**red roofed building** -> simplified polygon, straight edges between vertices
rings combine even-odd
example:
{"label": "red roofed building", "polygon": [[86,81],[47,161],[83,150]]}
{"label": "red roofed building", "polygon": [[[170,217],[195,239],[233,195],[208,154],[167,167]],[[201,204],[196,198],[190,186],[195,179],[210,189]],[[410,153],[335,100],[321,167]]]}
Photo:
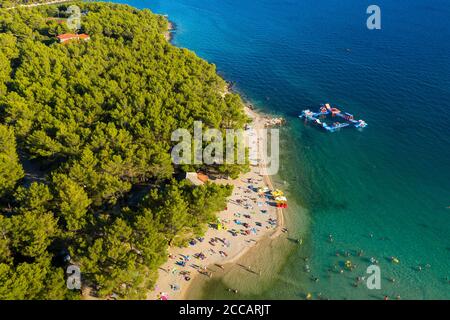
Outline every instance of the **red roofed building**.
{"label": "red roofed building", "polygon": [[86,34],[61,34],[63,35],[58,35],[57,37],[60,43],[63,43],[67,41],[74,40],[82,40],[86,41],[90,39],[90,36]]}

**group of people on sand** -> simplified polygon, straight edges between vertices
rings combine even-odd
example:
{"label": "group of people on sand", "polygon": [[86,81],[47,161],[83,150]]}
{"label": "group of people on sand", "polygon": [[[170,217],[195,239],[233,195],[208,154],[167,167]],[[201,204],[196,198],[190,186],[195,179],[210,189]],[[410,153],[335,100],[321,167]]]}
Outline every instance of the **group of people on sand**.
{"label": "group of people on sand", "polygon": [[[228,202],[242,209],[234,210],[233,214],[234,220],[224,218],[218,219],[219,223],[215,225],[211,225],[212,228],[220,229],[225,230],[234,237],[246,236],[250,239],[246,242],[257,242],[250,235],[258,235],[261,228],[271,229],[276,227],[277,223],[277,219],[268,215],[270,204],[269,199],[256,191],[262,187],[267,188],[264,184],[261,174],[258,178],[250,178],[241,180],[242,185],[238,186]],[[172,269],[170,275],[173,280],[169,288],[174,291],[178,291],[181,286],[177,283],[181,280],[190,281],[192,277],[192,271],[202,274],[211,278],[213,274],[212,270],[202,264],[208,264],[208,257],[219,255],[222,260],[228,257],[228,251],[232,245],[232,240],[222,236],[213,236],[208,239],[200,238],[193,239],[189,241],[190,248],[194,248],[200,243],[204,243],[200,250],[192,255],[182,254],[177,255],[170,254],[169,257],[175,266]],[[248,271],[261,275],[261,272],[255,272],[248,266]],[[220,264],[215,264],[222,270],[225,268]],[[237,289],[230,289],[231,292],[238,293]],[[210,246],[205,250],[205,243]],[[200,261],[202,265],[196,264]],[[229,210],[228,207],[224,210]]]}

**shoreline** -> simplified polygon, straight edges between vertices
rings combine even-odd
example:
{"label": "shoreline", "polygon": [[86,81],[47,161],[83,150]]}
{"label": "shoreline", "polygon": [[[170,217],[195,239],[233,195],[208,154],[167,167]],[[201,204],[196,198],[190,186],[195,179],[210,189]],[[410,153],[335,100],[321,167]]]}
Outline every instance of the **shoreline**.
{"label": "shoreline", "polygon": [[[184,248],[174,247],[168,249],[169,260],[159,267],[158,278],[153,290],[147,295],[147,299],[159,299],[163,296],[173,300],[187,300],[190,288],[200,280],[200,275],[212,277],[215,272],[223,271],[243,258],[261,243],[271,242],[276,239],[282,234],[285,227],[285,220],[282,208],[267,208],[268,213],[267,217],[276,221],[275,227],[263,230],[248,241],[241,235],[232,238],[228,231],[213,229],[209,227],[204,236],[205,240],[193,246],[189,246]],[[231,223],[236,214],[243,210],[233,203],[234,197],[245,197],[245,193],[248,189],[245,184],[244,179],[256,181],[274,191],[274,183],[264,167],[260,164],[251,167],[250,172],[240,175],[237,179],[231,180],[218,179],[216,183],[225,183],[234,185],[233,195],[227,201],[227,210],[218,213],[217,217],[223,221],[228,221],[228,227],[232,227]],[[243,106],[245,114],[251,118],[255,130],[267,128],[271,118],[255,110],[253,105],[244,101]],[[214,254],[209,250],[213,250],[208,239],[226,239],[228,247],[223,244],[224,250],[231,251],[225,256]],[[168,19],[168,29],[163,35],[170,44],[173,39],[173,32],[176,28],[175,23]],[[202,260],[191,257],[187,262],[184,257],[194,255],[200,253],[207,257]],[[221,94],[223,98],[234,91],[229,84]],[[186,267],[176,265],[177,261],[185,261]],[[190,281],[185,281],[185,276],[179,274],[180,271],[188,275]],[[193,267],[200,263],[204,266]],[[259,135],[256,140],[263,139]],[[261,155],[257,156],[262,161]]]}
{"label": "shoreline", "polygon": [[[270,230],[268,228],[249,243],[244,239],[229,238],[230,234],[209,228],[204,236],[205,240],[195,249],[191,246],[184,248],[174,247],[168,249],[169,257],[168,261],[159,267],[158,278],[153,289],[146,297],[152,300],[159,299],[163,296],[173,300],[186,300],[191,288],[200,280],[198,276],[208,274],[211,278],[214,272],[225,270],[229,265],[237,263],[261,243],[271,242],[279,237],[283,232],[285,222],[283,210],[279,208],[274,208],[270,215],[272,219],[276,219],[276,227]],[[189,281],[185,281],[178,273],[181,268],[175,264],[182,257],[190,256],[195,252],[204,254],[209,250],[207,240],[215,238],[221,239],[224,235],[229,243],[238,249],[233,250],[234,252],[225,257],[216,255],[213,257],[207,254],[201,270],[196,270],[189,267],[190,261],[186,261],[187,266],[183,268],[182,272],[189,272]],[[235,186],[233,192],[235,196],[243,196],[243,193],[236,193],[236,189],[241,191],[246,190],[242,184],[243,178],[252,179],[260,179],[260,183],[274,191],[274,184],[271,178],[261,164],[256,166],[251,166],[250,173],[242,174],[235,180],[218,181],[218,183],[228,183]],[[271,118],[255,110],[253,105],[244,101],[244,113],[252,119],[252,124],[255,129],[262,129],[266,128]],[[164,35],[167,41],[171,43],[173,39],[173,32],[175,29],[175,23],[171,21],[166,17],[168,21],[168,28]],[[234,215],[231,211],[227,210],[217,213],[217,217],[223,220],[231,221]],[[234,91],[229,84],[221,94],[222,98]],[[233,208],[233,196],[227,200],[227,208]],[[192,259],[197,263],[203,262],[199,259]],[[174,284],[178,290],[173,290]]]}
{"label": "shoreline", "polygon": [[176,25],[175,23],[171,21],[167,18],[168,24],[167,31],[164,32],[164,36],[167,42],[171,43],[174,37],[173,33],[176,31]]}
{"label": "shoreline", "polygon": [[[268,188],[274,191],[274,183],[263,166],[261,164],[251,167],[250,171],[233,180],[219,179],[216,183],[225,183],[234,185],[233,195],[227,201],[227,209],[217,214],[218,218],[223,222],[224,230],[209,228],[205,234],[203,242],[198,242],[193,246],[182,248],[177,247],[169,248],[169,260],[160,267],[158,278],[153,291],[148,295],[148,299],[159,299],[164,296],[171,300],[186,300],[192,285],[198,281],[200,275],[211,277],[217,272],[222,271],[230,265],[237,263],[240,259],[250,253],[258,244],[277,239],[283,232],[285,221],[283,210],[269,205],[265,198],[257,198],[253,201],[249,200],[249,192],[253,197],[258,195],[254,192],[249,191],[249,185]],[[252,120],[252,124],[255,129],[263,129],[268,118],[245,105],[243,110]],[[241,234],[232,236],[230,231],[237,227],[235,220],[244,220],[256,230],[254,234],[245,236]],[[243,199],[251,203],[253,207],[249,209],[244,209],[236,203]],[[216,240],[214,245],[211,245],[210,239],[224,239],[222,243]],[[247,270],[256,274],[259,271],[249,266]],[[182,267],[177,265],[177,261],[185,261],[186,265]],[[203,260],[193,257],[200,253],[204,256]],[[225,252],[226,256],[217,253],[216,251]],[[259,210],[268,213],[255,213]],[[260,228],[256,227],[256,223],[260,223]],[[187,273],[189,280],[184,280]],[[249,219],[243,218],[242,215],[246,215]],[[188,261],[184,258],[189,256]],[[275,225],[271,224],[275,221]]]}

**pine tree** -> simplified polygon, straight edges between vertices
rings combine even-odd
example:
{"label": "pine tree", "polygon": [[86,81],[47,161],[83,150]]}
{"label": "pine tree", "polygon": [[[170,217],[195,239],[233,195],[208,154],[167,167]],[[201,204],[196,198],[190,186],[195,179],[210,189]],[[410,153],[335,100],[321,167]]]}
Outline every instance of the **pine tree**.
{"label": "pine tree", "polygon": [[4,195],[13,190],[18,180],[20,180],[24,175],[24,173],[21,165],[19,162],[18,156],[16,150],[16,143],[14,133],[12,128],[0,124],[0,197],[4,196]]}

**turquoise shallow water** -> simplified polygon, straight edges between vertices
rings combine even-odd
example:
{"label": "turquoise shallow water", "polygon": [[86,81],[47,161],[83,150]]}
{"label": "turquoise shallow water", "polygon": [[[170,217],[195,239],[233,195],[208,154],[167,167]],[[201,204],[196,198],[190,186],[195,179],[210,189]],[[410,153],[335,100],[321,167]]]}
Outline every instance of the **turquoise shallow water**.
{"label": "turquoise shallow water", "polygon": [[[402,2],[382,0],[376,2],[382,9],[382,31],[369,31],[365,26],[367,1],[231,0],[125,0],[128,4],[166,14],[178,25],[173,44],[194,50],[198,55],[216,64],[219,72],[227,79],[235,82],[238,90],[264,111],[285,116],[289,126],[283,131],[281,179],[289,189],[293,200],[308,210],[311,222],[308,233],[303,234],[306,244],[291,253],[270,289],[250,298],[303,298],[306,292],[334,299],[377,299],[386,295],[407,298],[450,299],[450,245],[450,169],[450,26],[448,19],[450,8],[447,1],[411,0],[406,8]],[[299,121],[296,117],[302,109],[314,107],[323,102],[337,104],[369,122],[369,127],[362,131],[349,129],[329,135]],[[372,256],[379,260],[382,274],[382,290],[351,286],[355,277],[363,274]],[[351,260],[358,265],[355,271],[342,274],[327,269],[346,260]],[[215,284],[205,288],[204,298],[221,298],[223,289]],[[388,259],[391,255],[398,257],[401,263],[395,266]],[[336,257],[336,251],[349,251],[350,257]],[[356,250],[364,250],[364,257],[355,257]],[[311,267],[311,274],[304,272],[305,263]],[[309,277],[319,277],[319,282],[310,281]],[[328,242],[329,233],[333,235],[334,242]],[[424,266],[422,271],[416,271],[419,265]]]}

